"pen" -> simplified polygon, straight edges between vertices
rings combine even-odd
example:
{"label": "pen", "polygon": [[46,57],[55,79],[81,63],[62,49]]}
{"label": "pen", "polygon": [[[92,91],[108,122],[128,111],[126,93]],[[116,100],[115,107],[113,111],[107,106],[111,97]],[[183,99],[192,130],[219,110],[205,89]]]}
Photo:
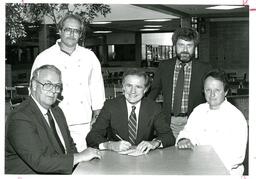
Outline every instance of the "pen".
{"label": "pen", "polygon": [[115,135],[118,139],[123,140],[118,134],[115,134]]}

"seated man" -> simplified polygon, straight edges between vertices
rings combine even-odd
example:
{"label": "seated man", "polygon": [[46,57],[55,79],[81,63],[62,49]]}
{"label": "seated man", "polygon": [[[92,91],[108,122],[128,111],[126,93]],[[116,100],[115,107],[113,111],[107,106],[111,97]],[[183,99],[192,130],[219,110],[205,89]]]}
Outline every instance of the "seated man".
{"label": "seated man", "polygon": [[94,158],[101,158],[100,151],[91,148],[88,148],[80,153],[78,153],[72,138],[71,137],[63,112],[58,106],[52,106],[56,101],[58,95],[61,91],[62,87],[61,76],[61,72],[55,66],[49,65],[44,65],[34,71],[30,84],[31,96],[11,112],[6,122],[5,149],[5,174],[67,174],[72,173],[73,167],[78,163],[84,161],[88,161]]}
{"label": "seated man", "polygon": [[179,149],[192,148],[196,145],[211,145],[219,156],[222,161],[231,174],[237,174],[242,175],[244,168],[242,164],[245,156],[246,147],[247,139],[247,124],[245,119],[243,115],[237,108],[227,101],[225,97],[228,92],[228,86],[225,73],[223,71],[216,70],[208,72],[204,78],[204,89],[205,97],[207,102],[200,105],[195,108],[191,114],[185,127],[180,133],[177,138],[176,142]]}
{"label": "seated man", "polygon": [[86,138],[87,144],[89,146],[101,149],[111,150],[120,152],[130,149],[132,145],[137,145],[137,152],[146,153],[159,147],[167,147],[175,144],[175,139],[163,113],[161,111],[161,106],[152,100],[144,97],[145,92],[149,89],[149,78],[146,73],[135,69],[126,72],[123,77],[122,81],[123,95],[119,96],[116,98],[106,101],[103,108],[91,130]]}

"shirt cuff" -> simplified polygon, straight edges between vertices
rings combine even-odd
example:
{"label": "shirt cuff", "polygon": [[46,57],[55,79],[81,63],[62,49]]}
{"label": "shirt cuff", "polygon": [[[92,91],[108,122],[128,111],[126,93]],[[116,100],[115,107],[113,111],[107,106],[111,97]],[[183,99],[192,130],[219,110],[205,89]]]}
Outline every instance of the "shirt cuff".
{"label": "shirt cuff", "polygon": [[101,150],[105,150],[106,149],[103,144],[104,143],[100,143],[99,146],[100,151]]}
{"label": "shirt cuff", "polygon": [[156,148],[163,148],[163,145],[161,140],[155,138],[154,140],[153,138],[153,141],[157,141],[161,144]]}
{"label": "shirt cuff", "polygon": [[109,145],[110,141],[105,141],[107,142],[103,142],[99,144],[99,149],[102,150],[107,150],[109,149],[105,147],[106,145],[104,147],[104,143],[108,143],[106,144]]}

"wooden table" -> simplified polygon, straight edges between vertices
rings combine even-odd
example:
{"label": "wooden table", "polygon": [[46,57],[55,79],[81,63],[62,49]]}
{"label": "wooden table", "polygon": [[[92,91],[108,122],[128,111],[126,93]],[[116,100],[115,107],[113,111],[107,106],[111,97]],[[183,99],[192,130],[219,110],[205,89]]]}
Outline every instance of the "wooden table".
{"label": "wooden table", "polygon": [[121,155],[116,152],[108,151],[103,151],[103,157],[101,160],[97,159],[94,159],[88,162],[83,162],[79,164],[73,173],[73,175],[90,174],[137,174],[162,175],[160,174],[169,175],[230,175],[226,169],[221,161],[213,149],[209,146],[197,146],[192,150],[180,150],[173,146],[168,148],[155,150],[145,155],[142,155],[137,157],[125,155]]}

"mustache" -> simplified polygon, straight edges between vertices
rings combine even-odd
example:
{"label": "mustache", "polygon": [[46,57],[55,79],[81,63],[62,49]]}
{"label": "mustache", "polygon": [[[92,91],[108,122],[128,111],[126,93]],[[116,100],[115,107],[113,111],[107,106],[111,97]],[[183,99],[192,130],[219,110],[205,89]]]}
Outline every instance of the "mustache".
{"label": "mustache", "polygon": [[76,40],[76,38],[72,37],[67,37],[67,39],[72,40]]}
{"label": "mustache", "polygon": [[190,55],[190,53],[186,52],[181,52],[180,54]]}

